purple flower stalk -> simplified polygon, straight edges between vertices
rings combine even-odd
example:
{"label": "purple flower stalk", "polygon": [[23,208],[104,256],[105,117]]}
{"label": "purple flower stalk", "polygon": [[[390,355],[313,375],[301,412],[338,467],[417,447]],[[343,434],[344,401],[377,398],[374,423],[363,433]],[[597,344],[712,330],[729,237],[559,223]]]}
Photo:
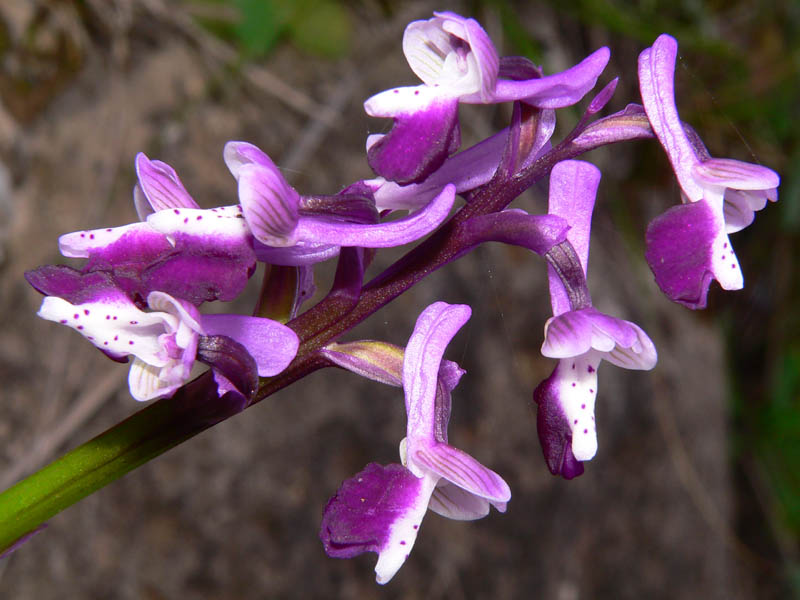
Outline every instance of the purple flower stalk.
{"label": "purple flower stalk", "polygon": [[422,86],[391,88],[370,98],[363,105],[370,116],[392,118],[395,124],[389,133],[371,135],[367,141],[368,162],[377,174],[401,185],[421,182],[439,168],[447,157],[455,152],[461,144],[457,110],[459,102],[478,104],[490,104],[520,100],[536,108],[553,109],[575,104],[592,88],[609,60],[609,48],[600,48],[577,65],[561,73],[544,77],[537,73],[526,80],[500,79],[501,60],[490,38],[477,21],[449,12],[436,12],[434,18],[408,24],[403,39],[403,50],[412,70],[423,82]]}
{"label": "purple flower stalk", "polygon": [[390,580],[406,560],[416,539],[423,516],[428,508],[448,518],[467,520],[480,518],[488,514],[490,504],[503,513],[511,495],[507,484],[502,478],[467,454],[447,444],[447,425],[450,414],[450,393],[464,372],[453,363],[441,360],[447,344],[469,318],[472,310],[467,306],[437,302],[425,309],[418,319],[403,357],[402,378],[408,419],[406,436],[401,443],[401,464],[380,465],[373,463],[344,483],[325,507],[320,533],[326,552],[332,557],[347,558],[369,551],[379,554],[375,570],[378,583],[384,584]]}
{"label": "purple flower stalk", "polygon": [[673,37],[663,34],[639,56],[639,79],[643,104],[652,128],[665,150],[681,187],[683,204],[669,209],[648,226],[646,259],[654,273],[658,285],[670,299],[694,309],[706,307],[708,289],[712,279],[716,279],[724,290],[734,290],[743,288],[743,275],[727,234],[748,226],[754,220],[754,212],[763,208],[768,200],[776,202],[779,176],[768,168],[736,160],[711,158],[696,134],[690,138],[677,112],[674,94],[674,74],[678,43]]}
{"label": "purple flower stalk", "polygon": [[541,383],[534,392],[534,399],[538,406],[537,427],[546,462],[552,473],[570,479],[584,472],[581,462],[593,458],[598,448],[594,412],[597,389],[597,370],[602,359],[628,369],[653,369],[657,359],[655,347],[647,335],[635,324],[605,315],[592,307],[588,292],[581,294],[581,304],[575,303],[563,281],[565,274],[574,281],[577,277],[585,277],[588,263],[591,217],[600,176],[599,170],[591,164],[580,161],[565,161],[553,166],[550,179],[549,213],[566,218],[571,225],[567,238],[579,260],[578,273],[557,272],[552,266],[548,267],[551,298],[554,315],[545,325],[545,339],[541,350],[543,355],[560,360],[549,378]]}

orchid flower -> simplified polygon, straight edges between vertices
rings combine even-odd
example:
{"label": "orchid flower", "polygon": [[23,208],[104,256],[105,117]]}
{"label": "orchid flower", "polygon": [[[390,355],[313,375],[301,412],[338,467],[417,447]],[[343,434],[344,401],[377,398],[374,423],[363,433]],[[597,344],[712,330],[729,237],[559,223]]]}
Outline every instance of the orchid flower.
{"label": "orchid flower", "polygon": [[492,104],[519,100],[541,109],[555,109],[575,104],[592,88],[609,60],[609,48],[600,48],[577,65],[561,73],[544,77],[538,74],[523,80],[501,78],[505,70],[515,74],[508,61],[500,58],[489,36],[477,21],[449,12],[436,12],[433,19],[411,22],[404,32],[403,49],[411,69],[423,81],[422,85],[389,89],[371,97],[363,104],[369,116],[393,118],[394,124],[389,134],[374,134],[367,139],[368,162],[377,174],[401,185],[421,182],[437,169],[461,145],[457,111],[459,102],[475,104]]}
{"label": "orchid flower", "polygon": [[[95,272],[84,275],[64,274],[52,287],[60,287],[61,294],[44,297],[38,316],[63,324],[77,331],[112,359],[123,362],[132,356],[133,360],[129,375],[129,388],[135,400],[144,401],[171,395],[189,379],[194,362],[203,358],[204,349],[213,346],[208,354],[218,356],[231,348],[249,355],[242,362],[254,361],[258,377],[276,375],[287,367],[297,352],[299,341],[295,333],[287,327],[269,319],[226,314],[201,315],[191,303],[156,290],[147,296],[148,312],[140,310],[106,272]],[[228,365],[221,365],[218,381],[222,388],[247,377],[229,373]],[[226,346],[223,336],[235,342]],[[203,360],[215,366],[213,358]]]}
{"label": "orchid flower", "polygon": [[563,161],[553,167],[550,179],[549,213],[566,218],[571,226],[566,236],[578,263],[571,267],[576,273],[564,273],[570,268],[562,261],[559,272],[552,266],[548,267],[549,283],[554,316],[545,324],[545,338],[541,351],[544,356],[559,359],[559,363],[549,378],[541,383],[534,392],[534,400],[538,404],[537,427],[546,461],[552,473],[570,479],[584,472],[581,462],[592,459],[597,450],[594,406],[597,393],[597,372],[601,359],[628,369],[653,369],[657,359],[655,347],[643,330],[633,323],[605,315],[593,308],[587,289],[578,295],[564,286],[564,279],[581,279],[584,286],[588,262],[591,216],[601,172],[593,165],[580,161]]}
{"label": "orchid flower", "polygon": [[[504,513],[511,492],[503,479],[467,454],[447,443],[447,426],[450,414],[450,393],[464,373],[456,364],[442,359],[447,344],[469,318],[472,310],[467,306],[437,302],[425,309],[418,319],[403,356],[402,379],[408,419],[406,436],[401,443],[401,464],[380,465],[372,463],[354,477],[345,481],[325,507],[320,534],[327,554],[334,557],[347,558],[369,551],[379,553],[375,570],[378,583],[387,583],[404,563],[414,545],[421,522],[428,508],[451,519],[468,520],[485,517],[491,505]],[[350,349],[346,362],[359,361],[358,354],[366,349],[363,345],[357,350]],[[359,367],[377,378],[394,379],[373,373],[374,367]],[[391,356],[392,352],[382,349],[380,353]]]}
{"label": "orchid flower", "polygon": [[706,307],[710,279],[716,279],[723,289],[731,290],[743,288],[743,276],[728,236],[750,224],[754,218],[754,212],[763,208],[768,200],[776,202],[779,177],[772,169],[736,160],[711,158],[697,135],[689,136],[677,112],[674,94],[674,73],[678,42],[672,37],[662,33],[651,46],[639,55],[639,81],[644,108],[653,130],[666,152],[682,190],[683,204],[672,208],[651,222],[646,233],[647,245],[646,257],[659,286],[670,299],[695,309]]}
{"label": "orchid flower", "polygon": [[268,156],[255,146],[244,142],[230,142],[225,146],[224,157],[227,165],[238,182],[239,197],[244,218],[256,241],[256,253],[259,259],[276,264],[301,265],[314,263],[336,255],[342,246],[374,248],[394,247],[412,242],[428,234],[441,224],[448,215],[455,199],[455,186],[445,183],[426,204],[407,217],[393,221],[379,223],[371,187],[360,181],[333,196],[302,196],[288,183]]}
{"label": "orchid flower", "polygon": [[[141,221],[126,226],[68,233],[59,237],[59,249],[64,256],[89,259],[81,272],[106,271],[113,273],[117,284],[142,306],[150,291],[159,290],[197,305],[205,301],[236,299],[255,269],[252,237],[247,229],[238,206],[202,210],[187,192],[174,169],[165,163],[149,159],[141,152],[136,158],[138,182],[134,188],[134,203]],[[47,288],[36,287],[41,293],[52,294]]]}

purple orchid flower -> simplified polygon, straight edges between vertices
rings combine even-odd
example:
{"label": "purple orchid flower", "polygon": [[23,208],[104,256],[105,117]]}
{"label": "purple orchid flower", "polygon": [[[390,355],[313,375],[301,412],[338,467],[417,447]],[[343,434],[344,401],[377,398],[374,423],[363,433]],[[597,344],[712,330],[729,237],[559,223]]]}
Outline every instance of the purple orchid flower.
{"label": "purple orchid flower", "polygon": [[550,180],[549,213],[564,217],[572,225],[566,235],[580,263],[575,268],[579,273],[558,273],[552,266],[548,267],[551,298],[554,315],[545,325],[545,338],[541,351],[544,356],[559,359],[559,363],[549,378],[541,383],[534,392],[534,400],[538,404],[537,427],[546,461],[552,473],[570,479],[584,472],[581,461],[591,460],[597,449],[594,407],[597,391],[597,370],[602,359],[624,368],[649,370],[655,366],[657,358],[655,347],[643,330],[633,323],[605,315],[593,308],[587,291],[579,295],[583,302],[575,304],[561,277],[585,279],[588,262],[591,217],[601,172],[591,164],[580,161],[563,161],[553,167]]}
{"label": "purple orchid flower", "polygon": [[[402,464],[380,465],[373,463],[344,483],[325,507],[320,535],[328,556],[347,558],[369,551],[379,553],[375,570],[378,583],[387,583],[404,563],[414,544],[424,514],[428,508],[448,518],[467,520],[480,518],[488,514],[490,504],[503,513],[511,495],[508,485],[502,478],[467,454],[447,444],[447,426],[450,414],[450,393],[464,373],[455,363],[441,360],[447,344],[469,318],[472,310],[467,306],[437,302],[426,308],[419,317],[404,354],[402,376],[408,419],[406,438],[400,443]],[[350,354],[346,362],[359,361],[357,355],[363,348]],[[366,367],[366,372],[372,372],[374,367]]]}
{"label": "purple orchid flower", "polygon": [[[118,285],[133,299],[143,306],[150,291],[161,291],[198,305],[205,301],[219,300],[230,301],[237,297],[254,271],[256,262],[252,237],[247,229],[238,206],[202,210],[186,191],[174,169],[165,163],[149,159],[141,152],[136,158],[138,182],[134,189],[135,206],[142,221],[121,227],[73,232],[59,237],[59,249],[64,256],[89,259],[81,272],[107,271],[113,274]],[[53,294],[49,290],[38,288],[45,294]]]}
{"label": "purple orchid flower", "polygon": [[[66,272],[52,287],[60,287],[61,294],[44,297],[38,316],[63,324],[79,332],[112,359],[123,362],[133,355],[128,384],[135,400],[144,401],[171,395],[189,379],[194,362],[204,353],[226,359],[224,336],[234,341],[239,351],[248,353],[243,362],[254,361],[258,377],[276,375],[286,368],[297,352],[299,341],[295,333],[283,324],[267,319],[227,314],[201,315],[192,303],[158,291],[150,292],[147,298],[149,312],[141,311],[107,273],[97,272],[82,275]],[[220,395],[239,379],[236,373],[231,374],[226,365],[220,365]]]}
{"label": "purple orchid flower", "polygon": [[716,279],[723,289],[730,290],[743,288],[743,275],[727,234],[748,226],[754,220],[754,212],[763,208],[768,200],[776,202],[779,177],[774,171],[761,166],[730,159],[711,158],[696,134],[689,135],[677,112],[674,94],[674,74],[678,43],[669,35],[663,34],[639,56],[639,79],[644,108],[653,130],[666,151],[682,190],[683,204],[672,208],[651,222],[646,233],[647,245],[646,257],[659,286],[670,299],[694,309],[706,307],[708,289],[712,279]]}
{"label": "purple orchid flower", "polygon": [[379,223],[373,195],[373,187],[359,181],[334,196],[302,196],[288,184],[270,158],[258,148],[245,142],[229,142],[225,148],[224,156],[227,165],[238,182],[239,196],[244,218],[257,243],[256,250],[258,258],[276,264],[305,265],[335,256],[342,246],[373,248],[394,247],[412,242],[428,234],[441,224],[448,215],[455,199],[455,186],[445,183],[426,204],[407,217],[389,222]]}
{"label": "purple orchid flower", "polygon": [[457,111],[459,102],[477,104],[492,104],[518,100],[542,109],[555,109],[575,104],[592,88],[609,60],[609,48],[601,48],[573,67],[561,73],[544,77],[538,75],[523,80],[500,78],[503,64],[489,36],[477,21],[449,12],[436,12],[433,19],[411,22],[406,28],[403,40],[403,50],[412,70],[423,81],[423,85],[390,89],[369,98],[363,106],[370,116],[391,118],[395,121],[390,133],[372,135],[367,139],[368,162],[377,174],[401,185],[421,182],[437,169],[461,145]]}

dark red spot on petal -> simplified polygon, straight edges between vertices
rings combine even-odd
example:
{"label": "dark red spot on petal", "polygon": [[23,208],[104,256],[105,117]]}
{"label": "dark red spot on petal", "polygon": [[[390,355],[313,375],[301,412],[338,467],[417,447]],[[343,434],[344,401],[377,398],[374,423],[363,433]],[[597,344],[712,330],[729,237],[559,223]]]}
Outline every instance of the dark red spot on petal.
{"label": "dark red spot on petal", "polygon": [[85,315],[89,315],[90,313],[91,312],[87,309],[83,309],[85,310],[83,311]]}
{"label": "dark red spot on petal", "polygon": [[581,406],[581,409],[585,409],[586,407],[585,403],[584,405],[583,403]]}
{"label": "dark red spot on petal", "polygon": [[589,373],[592,373],[596,370],[590,364],[587,369],[588,374]]}

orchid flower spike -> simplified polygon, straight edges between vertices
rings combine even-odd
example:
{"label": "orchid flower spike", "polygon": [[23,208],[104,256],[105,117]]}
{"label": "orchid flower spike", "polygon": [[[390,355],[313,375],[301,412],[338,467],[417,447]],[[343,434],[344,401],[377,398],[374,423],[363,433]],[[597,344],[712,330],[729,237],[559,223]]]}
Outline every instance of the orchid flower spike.
{"label": "orchid flower spike", "polygon": [[552,473],[570,479],[584,472],[581,461],[591,460],[597,451],[594,405],[597,393],[597,370],[602,359],[624,368],[649,370],[655,366],[657,358],[655,347],[643,330],[633,323],[605,315],[592,307],[588,292],[578,295],[584,302],[576,305],[561,279],[585,279],[588,262],[591,217],[600,176],[599,170],[591,164],[580,161],[563,161],[553,167],[550,179],[549,212],[567,219],[571,226],[566,237],[578,258],[577,273],[566,273],[570,266],[561,266],[558,273],[552,266],[548,266],[549,283],[554,316],[545,323],[545,338],[541,351],[544,356],[559,359],[559,363],[549,378],[541,383],[534,392],[534,400],[538,404],[537,427],[546,461]]}
{"label": "orchid flower spike", "polygon": [[277,264],[298,265],[310,264],[336,255],[341,246],[373,248],[394,247],[412,242],[428,234],[441,224],[448,215],[455,199],[455,186],[445,183],[426,204],[405,218],[383,223],[378,222],[378,216],[371,187],[361,182],[356,183],[334,196],[301,196],[285,179],[270,158],[258,148],[245,142],[228,142],[224,152],[225,161],[238,183],[239,197],[245,221],[257,241],[256,250],[259,259]]}
{"label": "orchid flower spike", "polygon": [[[402,377],[408,419],[406,437],[401,443],[401,464],[380,465],[372,463],[354,477],[345,481],[325,507],[320,534],[328,556],[347,558],[369,551],[379,553],[375,570],[378,583],[387,583],[404,563],[414,545],[421,522],[427,509],[452,519],[467,520],[478,519],[488,514],[490,505],[504,513],[511,494],[508,485],[498,474],[485,467],[469,455],[447,443],[447,430],[451,402],[450,393],[464,373],[456,364],[442,359],[447,344],[469,318],[472,310],[467,306],[437,302],[425,309],[418,319],[403,356]],[[363,347],[356,352],[350,351],[346,362],[370,363],[357,356],[365,351]],[[364,370],[375,378],[373,366]],[[384,358],[385,365],[394,362]]]}
{"label": "orchid flower spike", "polygon": [[639,82],[644,108],[653,130],[666,152],[682,190],[683,204],[672,208],[650,223],[646,236],[647,244],[646,257],[659,286],[670,299],[694,309],[706,307],[708,289],[712,279],[716,279],[723,289],[731,290],[743,288],[743,275],[727,234],[743,229],[754,220],[754,212],[763,208],[768,200],[776,202],[779,177],[772,169],[736,160],[712,158],[696,135],[689,136],[677,112],[674,94],[674,77],[677,43],[673,37],[663,34],[639,56]]}
{"label": "orchid flower spike", "polygon": [[[255,269],[252,237],[244,224],[239,206],[202,210],[187,192],[174,169],[165,163],[148,158],[140,152],[135,160],[138,180],[134,188],[134,204],[141,221],[120,227],[74,232],[59,237],[60,250],[63,256],[89,259],[81,272],[106,271],[112,273],[118,285],[142,307],[150,291],[161,291],[198,305],[205,301],[219,300],[230,301],[238,296]],[[51,295],[49,290],[36,287],[43,293]]]}
{"label": "orchid flower spike", "polygon": [[436,12],[431,20],[411,22],[406,28],[403,40],[403,50],[412,70],[423,81],[423,85],[389,89],[371,97],[363,105],[370,116],[393,118],[394,125],[390,133],[372,135],[367,139],[368,162],[377,174],[401,185],[420,182],[441,166],[442,162],[460,146],[460,135],[457,111],[459,102],[477,104],[492,104],[519,100],[541,109],[555,109],[575,104],[592,88],[609,60],[609,48],[601,48],[573,67],[561,73],[544,77],[537,75],[521,80],[501,79],[503,62],[487,33],[477,21],[449,12]]}
{"label": "orchid flower spike", "polygon": [[[276,375],[287,367],[297,352],[299,341],[295,333],[283,324],[267,319],[227,314],[201,315],[191,303],[157,291],[151,292],[147,298],[149,312],[141,311],[105,272],[83,274],[63,274],[59,283],[63,296],[53,295],[44,298],[38,316],[67,326],[77,331],[112,359],[122,362],[133,356],[129,377],[131,396],[140,401],[170,396],[189,379],[195,359],[203,359],[203,347],[213,346],[213,354],[223,360],[226,343],[222,337],[230,338],[236,344],[226,344],[250,355],[240,363],[254,363],[257,373],[252,373],[252,377]],[[228,360],[220,368],[226,385],[249,379],[248,374],[231,373]],[[213,358],[204,361],[215,366]]]}

